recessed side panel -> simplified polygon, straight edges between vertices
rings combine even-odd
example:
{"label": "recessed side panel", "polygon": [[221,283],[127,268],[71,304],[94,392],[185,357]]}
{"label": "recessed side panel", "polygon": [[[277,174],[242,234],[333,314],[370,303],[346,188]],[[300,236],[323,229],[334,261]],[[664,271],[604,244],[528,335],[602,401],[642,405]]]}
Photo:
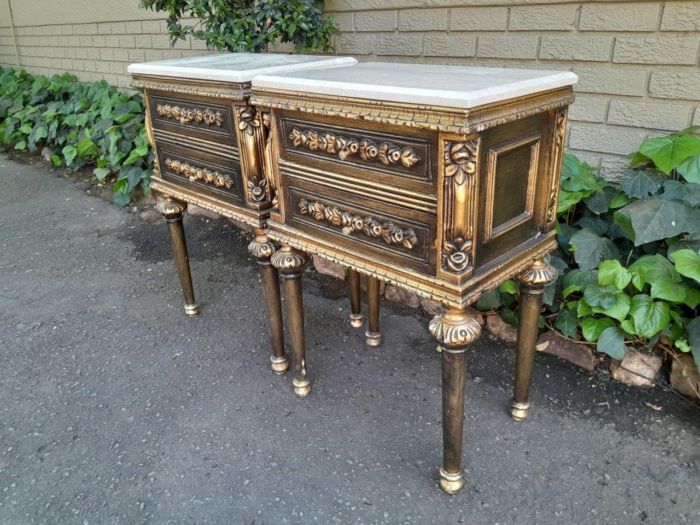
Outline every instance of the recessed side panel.
{"label": "recessed side panel", "polygon": [[537,218],[541,215],[540,211],[547,201],[546,182],[547,160],[546,155],[548,136],[548,120],[546,112],[519,121],[485,131],[482,136],[482,145],[480,155],[480,196],[477,247],[476,254],[477,268],[537,236],[540,229]]}

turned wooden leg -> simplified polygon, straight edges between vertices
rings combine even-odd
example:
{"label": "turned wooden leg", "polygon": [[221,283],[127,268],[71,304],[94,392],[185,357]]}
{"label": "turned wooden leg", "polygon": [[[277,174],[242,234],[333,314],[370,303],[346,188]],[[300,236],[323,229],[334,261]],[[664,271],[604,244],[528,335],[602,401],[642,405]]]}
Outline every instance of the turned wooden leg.
{"label": "turned wooden leg", "polygon": [[189,261],[182,220],[182,216],[187,207],[187,203],[168,197],[158,197],[156,203],[155,209],[164,217],[168,225],[175,263],[178,271],[185,302],[184,310],[187,315],[197,315],[199,312],[199,306],[196,302],[191,277]]}
{"label": "turned wooden leg", "polygon": [[366,332],[366,344],[370,347],[376,347],[382,344],[382,335],[379,326],[379,306],[380,283],[379,279],[372,277],[368,277],[367,285],[368,291],[368,308],[369,312],[368,329]]}
{"label": "turned wooden leg", "polygon": [[283,279],[286,302],[287,317],[292,346],[292,356],[295,375],[293,382],[294,393],[301,398],[307,396],[311,390],[311,382],[307,376],[307,366],[305,354],[305,346],[303,302],[301,276],[303,267],[307,259],[306,255],[294,249],[288,245],[284,245],[281,249],[276,251],[271,258],[271,263],[279,272]]}
{"label": "turned wooden leg", "polygon": [[511,415],[517,422],[527,419],[529,412],[529,404],[528,397],[534,360],[535,349],[538,333],[538,319],[542,304],[542,296],[545,287],[557,277],[556,269],[541,259],[537,259],[532,266],[518,276],[520,283],[520,314],[517,341],[515,383],[513,400],[511,406]]}
{"label": "turned wooden leg", "polygon": [[438,341],[442,356],[442,406],[443,428],[443,466],[439,469],[440,487],[447,493],[454,494],[460,491],[465,483],[461,465],[464,417],[464,394],[466,375],[466,348],[480,336],[481,328],[473,314],[467,310],[450,309],[433,318],[429,327],[432,334]]}
{"label": "turned wooden leg", "polygon": [[363,326],[363,315],[361,311],[361,299],[360,274],[355,270],[349,268],[347,276],[348,294],[349,294],[351,307],[350,321],[352,328],[359,328]]}
{"label": "turned wooden leg", "polygon": [[270,358],[272,371],[278,374],[285,374],[290,367],[285,353],[283,327],[278,271],[270,262],[271,255],[280,247],[276,243],[268,238],[264,229],[256,228],[254,232],[254,238],[248,247],[250,253],[256,258],[260,268],[261,282],[271,339],[272,349]]}

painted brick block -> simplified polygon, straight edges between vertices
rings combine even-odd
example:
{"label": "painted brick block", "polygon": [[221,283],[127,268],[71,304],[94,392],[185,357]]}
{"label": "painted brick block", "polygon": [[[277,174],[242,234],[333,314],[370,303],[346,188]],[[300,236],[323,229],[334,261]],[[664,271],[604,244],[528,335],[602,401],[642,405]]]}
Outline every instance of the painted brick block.
{"label": "painted brick block", "polygon": [[380,55],[413,56],[420,56],[422,51],[422,35],[396,33],[398,34],[380,34],[376,36],[375,49],[375,54]]}
{"label": "painted brick block", "polygon": [[335,47],[337,52],[341,54],[350,54],[365,55],[372,54],[374,50],[374,35],[365,33],[342,33],[335,38]]}
{"label": "painted brick block", "polygon": [[538,42],[538,37],[534,35],[513,35],[505,33],[501,35],[480,35],[478,41],[478,56],[486,58],[532,59],[536,58]]}
{"label": "painted brick block", "polygon": [[399,21],[398,25],[399,31],[434,31],[447,29],[447,9],[408,9],[399,11]]}
{"label": "painted brick block", "polygon": [[569,118],[573,121],[596,122],[605,122],[609,98],[585,96],[579,95],[569,110]]}
{"label": "painted brick block", "polygon": [[585,124],[571,123],[569,134],[569,148],[621,155],[625,155],[637,150],[642,141],[645,139],[647,132],[642,130],[606,127],[602,125]]}
{"label": "painted brick block", "polygon": [[666,31],[700,31],[700,2],[696,1],[689,2],[667,2],[664,7],[663,16],[661,24],[661,30]]}
{"label": "painted brick block", "polygon": [[604,67],[597,68],[593,67],[574,67],[574,71],[579,77],[579,81],[574,87],[575,91],[589,93],[599,93],[623,95],[636,96],[641,96],[645,95],[648,72],[644,70],[635,70]]}
{"label": "painted brick block", "polygon": [[505,30],[508,17],[508,10],[504,7],[467,7],[452,9],[450,15],[450,30],[477,31]]}
{"label": "painted brick block", "polygon": [[330,14],[341,32],[349,32],[353,31],[354,13],[350,12],[343,13],[330,13]]}
{"label": "painted brick block", "polygon": [[620,37],[616,39],[613,61],[619,63],[675,64],[692,65],[696,63],[698,45],[700,38],[694,37],[683,37],[679,38],[667,37]]}
{"label": "painted brick block", "polygon": [[540,58],[545,59],[569,60],[584,61],[609,61],[613,45],[613,37],[609,36],[548,36],[544,35],[542,39],[540,50]]}
{"label": "painted brick block", "polygon": [[658,2],[647,2],[608,4],[587,2],[582,5],[579,23],[579,29],[583,31],[655,31],[658,25],[660,6]]}
{"label": "painted brick block", "polygon": [[676,131],[688,126],[692,106],[684,104],[663,104],[655,102],[648,102],[629,100],[613,100],[610,105],[607,123],[663,130]]}
{"label": "painted brick block", "polygon": [[354,26],[357,31],[368,31],[372,32],[385,31],[392,31],[396,30],[397,24],[397,11],[391,10],[386,11],[367,11],[355,13],[355,19]]}
{"label": "painted brick block", "polygon": [[700,72],[652,72],[649,85],[649,93],[652,97],[693,100],[700,100]]}
{"label": "painted brick block", "polygon": [[475,56],[476,50],[476,43],[477,37],[470,33],[456,33],[452,32],[443,34],[427,34],[424,38],[424,48],[423,53],[425,56],[444,57],[471,57]]}
{"label": "painted brick block", "polygon": [[575,23],[578,6],[573,4],[569,5],[550,5],[541,6],[532,6],[512,7],[508,26],[510,30],[518,31],[523,30],[543,30],[547,31],[558,30],[573,30],[575,27]]}

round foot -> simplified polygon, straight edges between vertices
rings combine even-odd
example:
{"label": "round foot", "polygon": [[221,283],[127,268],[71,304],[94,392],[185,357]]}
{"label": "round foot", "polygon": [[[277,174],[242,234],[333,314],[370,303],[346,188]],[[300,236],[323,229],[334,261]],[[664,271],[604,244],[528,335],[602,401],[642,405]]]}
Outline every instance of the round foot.
{"label": "round foot", "polygon": [[519,402],[513,401],[511,405],[511,414],[512,418],[516,421],[523,421],[527,419],[529,414],[529,410],[530,404],[527,402]]}
{"label": "round foot", "polygon": [[195,303],[196,304],[185,304],[184,308],[186,315],[193,316],[199,315],[200,309],[199,305]]}
{"label": "round foot", "polygon": [[293,386],[294,394],[299,397],[306,397],[311,391],[311,381],[304,376],[299,376],[294,378],[292,382]]}
{"label": "round foot", "polygon": [[286,357],[284,356],[279,357],[275,356],[270,356],[271,364],[271,368],[274,373],[279,375],[283,375],[288,371],[289,367],[289,363]]}
{"label": "round foot", "polygon": [[453,474],[445,472],[441,467],[439,470],[440,480],[439,485],[442,490],[449,494],[455,494],[459,492],[463,487],[465,482],[462,471]]}
{"label": "round foot", "polygon": [[350,323],[353,328],[360,328],[362,327],[364,323],[363,318],[363,314],[359,313],[360,314],[350,314]]}
{"label": "round foot", "polygon": [[366,345],[369,347],[377,347],[381,345],[383,338],[381,332],[375,332],[367,331],[365,335],[366,337]]}

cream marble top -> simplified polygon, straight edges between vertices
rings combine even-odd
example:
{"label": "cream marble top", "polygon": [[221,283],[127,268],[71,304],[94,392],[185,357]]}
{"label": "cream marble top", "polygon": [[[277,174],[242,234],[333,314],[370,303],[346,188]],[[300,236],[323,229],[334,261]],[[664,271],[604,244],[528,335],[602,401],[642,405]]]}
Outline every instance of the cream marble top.
{"label": "cream marble top", "polygon": [[277,54],[228,53],[222,54],[140,63],[129,64],[127,71],[132,74],[153,75],[169,77],[233,82],[238,83],[250,82],[254,76],[262,74],[275,74],[287,72],[323,68],[330,68],[354,65],[358,61],[350,57]]}
{"label": "cream marble top", "polygon": [[262,74],[254,78],[252,83],[253,89],[262,88],[337,96],[439,106],[466,109],[528,95],[575,84],[578,78],[574,73],[566,71],[549,71],[488,67],[453,66],[425,64],[364,62],[354,66],[334,69],[275,74]]}

